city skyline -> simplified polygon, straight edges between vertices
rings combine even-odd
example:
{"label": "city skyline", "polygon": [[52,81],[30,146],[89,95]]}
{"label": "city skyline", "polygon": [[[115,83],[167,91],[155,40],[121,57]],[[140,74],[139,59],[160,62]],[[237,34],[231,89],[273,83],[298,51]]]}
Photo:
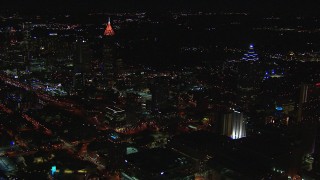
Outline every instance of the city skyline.
{"label": "city skyline", "polygon": [[270,1],[262,3],[252,0],[238,1],[234,0],[209,2],[208,0],[198,1],[126,1],[52,1],[48,2],[15,0],[11,2],[1,2],[0,21],[0,179],[66,179],[159,180],[168,179],[213,180],[227,179],[234,180],[268,179],[277,180],[316,180],[320,178],[320,18],[313,3],[298,1]]}

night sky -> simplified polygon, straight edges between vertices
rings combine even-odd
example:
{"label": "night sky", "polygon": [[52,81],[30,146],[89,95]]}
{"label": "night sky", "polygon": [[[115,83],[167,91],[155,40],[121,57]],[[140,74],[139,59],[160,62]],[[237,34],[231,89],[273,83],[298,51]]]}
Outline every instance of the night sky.
{"label": "night sky", "polygon": [[26,10],[24,11],[31,13],[31,9],[34,12],[40,12],[53,11],[57,12],[62,11],[78,12],[93,11],[150,11],[185,10],[193,10],[216,11],[221,11],[230,10],[264,13],[273,13],[285,15],[298,14],[308,15],[319,14],[316,0],[267,0],[204,0],[148,0],[89,0],[91,1],[83,0],[10,0],[0,1],[1,8],[2,10],[7,9]]}

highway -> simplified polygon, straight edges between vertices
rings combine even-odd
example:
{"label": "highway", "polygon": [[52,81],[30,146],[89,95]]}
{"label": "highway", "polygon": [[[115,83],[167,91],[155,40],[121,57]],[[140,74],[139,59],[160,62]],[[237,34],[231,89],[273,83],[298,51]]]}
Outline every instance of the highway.
{"label": "highway", "polygon": [[[15,87],[21,88],[27,90],[25,91],[33,92],[36,94],[39,99],[49,104],[51,104],[55,106],[65,110],[75,115],[80,116],[85,116],[85,109],[80,107],[80,106],[73,102],[49,95],[45,93],[42,89],[38,88],[34,88],[31,86],[27,84],[17,81],[19,80],[13,79],[3,74],[0,74],[0,81],[2,81],[6,83]],[[96,126],[98,130],[99,129],[101,130],[105,130],[107,129],[105,125],[104,125],[99,122],[93,121],[89,118],[87,118],[88,123],[89,123]],[[46,130],[49,135],[51,132],[47,130]],[[32,119],[26,119],[29,121],[30,120],[32,123]],[[43,126],[39,124],[39,125],[43,127]]]}
{"label": "highway", "polygon": [[[59,100],[58,98],[45,94],[38,89],[35,89],[28,85],[20,82],[16,80],[10,78],[4,75],[0,75],[0,80],[12,86],[25,89],[26,91],[30,91],[35,92],[39,99],[47,102],[62,108],[68,111],[79,115],[83,114],[81,109],[76,106],[72,103],[67,101]],[[83,160],[88,161],[96,165],[99,170],[104,171],[106,167],[99,160],[98,154],[91,157],[83,148],[78,153],[75,147],[77,144],[70,143],[63,139],[59,138],[59,139],[63,144],[62,148],[65,149],[72,154],[75,158],[79,158]],[[32,124],[35,130],[39,130],[43,129],[45,131],[41,131],[47,135],[52,136],[53,132],[38,121],[26,114],[21,113],[21,117],[28,122]],[[26,155],[31,154],[37,151],[20,152],[10,152],[10,156]],[[14,112],[5,106],[5,105],[0,103],[0,110],[8,114],[12,114]],[[16,139],[18,145],[20,146],[29,147],[26,143],[20,140]],[[90,142],[86,141],[87,145]],[[96,121],[95,125],[99,123]],[[13,134],[10,135],[14,136]]]}

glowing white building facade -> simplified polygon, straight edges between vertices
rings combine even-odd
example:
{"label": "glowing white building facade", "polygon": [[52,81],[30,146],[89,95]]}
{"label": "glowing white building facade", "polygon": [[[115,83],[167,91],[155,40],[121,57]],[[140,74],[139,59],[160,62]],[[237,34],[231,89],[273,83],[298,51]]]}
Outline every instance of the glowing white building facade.
{"label": "glowing white building facade", "polygon": [[230,137],[233,139],[238,139],[244,137],[246,137],[246,123],[242,113],[237,111],[233,111],[235,112],[228,113],[223,115],[223,121],[222,126],[223,124],[222,134]]}

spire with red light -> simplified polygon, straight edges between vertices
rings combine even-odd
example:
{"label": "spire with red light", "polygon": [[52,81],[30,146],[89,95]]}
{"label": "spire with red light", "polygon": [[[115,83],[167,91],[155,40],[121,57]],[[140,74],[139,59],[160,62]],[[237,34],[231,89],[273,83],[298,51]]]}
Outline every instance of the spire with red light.
{"label": "spire with red light", "polygon": [[104,36],[112,36],[116,34],[114,32],[111,25],[110,18],[109,18],[107,26],[104,32]]}

